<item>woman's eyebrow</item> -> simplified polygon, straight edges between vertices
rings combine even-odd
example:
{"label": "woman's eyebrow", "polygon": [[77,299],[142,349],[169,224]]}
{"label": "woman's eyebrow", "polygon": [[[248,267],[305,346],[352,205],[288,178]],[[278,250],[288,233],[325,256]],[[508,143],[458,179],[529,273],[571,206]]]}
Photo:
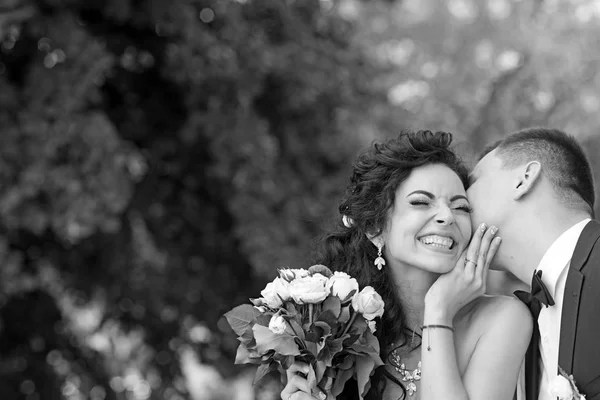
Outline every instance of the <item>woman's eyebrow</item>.
{"label": "woman's eyebrow", "polygon": [[414,194],[419,194],[424,195],[431,199],[434,199],[435,197],[432,193],[422,190],[417,190],[408,194],[406,197],[410,196]]}
{"label": "woman's eyebrow", "polygon": [[[435,195],[427,191],[423,190],[417,190],[408,194],[406,197],[408,197],[414,194],[419,194],[424,195],[431,199],[435,199]],[[468,198],[466,196],[462,195],[456,195],[450,198],[450,202],[453,202],[457,200],[464,200],[468,202]]]}
{"label": "woman's eyebrow", "polygon": [[468,203],[468,200],[466,196],[462,195],[457,195],[453,196],[450,200],[452,202],[457,201],[455,200],[463,199],[467,201]]}

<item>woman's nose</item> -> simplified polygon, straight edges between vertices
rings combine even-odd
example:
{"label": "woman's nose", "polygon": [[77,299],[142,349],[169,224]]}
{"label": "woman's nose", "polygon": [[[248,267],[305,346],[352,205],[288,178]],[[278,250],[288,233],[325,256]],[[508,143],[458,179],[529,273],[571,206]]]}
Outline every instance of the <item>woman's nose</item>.
{"label": "woman's nose", "polygon": [[443,205],[439,207],[436,217],[435,218],[435,219],[438,224],[445,225],[450,225],[454,223],[455,221],[454,214],[450,208],[451,207],[445,206],[447,205]]}

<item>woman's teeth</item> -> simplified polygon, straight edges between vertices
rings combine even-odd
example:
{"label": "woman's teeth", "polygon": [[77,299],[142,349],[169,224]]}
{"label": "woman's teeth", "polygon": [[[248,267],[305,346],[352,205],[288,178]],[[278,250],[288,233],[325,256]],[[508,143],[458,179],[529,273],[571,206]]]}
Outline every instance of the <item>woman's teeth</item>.
{"label": "woman's teeth", "polygon": [[450,249],[454,242],[452,238],[435,235],[430,235],[419,238],[419,240],[423,243],[430,246]]}

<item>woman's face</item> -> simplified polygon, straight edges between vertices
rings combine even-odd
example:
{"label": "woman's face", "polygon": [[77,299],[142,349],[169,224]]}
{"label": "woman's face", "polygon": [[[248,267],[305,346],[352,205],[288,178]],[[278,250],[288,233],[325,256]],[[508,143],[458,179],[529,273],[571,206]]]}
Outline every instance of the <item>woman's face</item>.
{"label": "woman's face", "polygon": [[414,169],[409,176],[396,191],[394,205],[390,211],[383,237],[385,241],[385,254],[389,266],[411,266],[437,273],[445,273],[451,270],[468,244],[471,236],[470,206],[462,182],[456,173],[443,164],[430,164]]}

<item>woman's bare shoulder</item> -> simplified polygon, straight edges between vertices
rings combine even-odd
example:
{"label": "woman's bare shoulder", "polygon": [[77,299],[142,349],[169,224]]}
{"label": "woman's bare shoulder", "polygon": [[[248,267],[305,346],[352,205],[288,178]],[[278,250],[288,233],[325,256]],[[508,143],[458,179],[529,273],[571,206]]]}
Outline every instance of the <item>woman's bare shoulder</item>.
{"label": "woman's bare shoulder", "polygon": [[486,328],[486,329],[502,327],[502,329],[517,329],[524,333],[530,332],[532,328],[533,324],[532,316],[527,306],[515,297],[499,295],[492,296],[486,295],[480,297],[473,302],[470,319],[472,323]]}

